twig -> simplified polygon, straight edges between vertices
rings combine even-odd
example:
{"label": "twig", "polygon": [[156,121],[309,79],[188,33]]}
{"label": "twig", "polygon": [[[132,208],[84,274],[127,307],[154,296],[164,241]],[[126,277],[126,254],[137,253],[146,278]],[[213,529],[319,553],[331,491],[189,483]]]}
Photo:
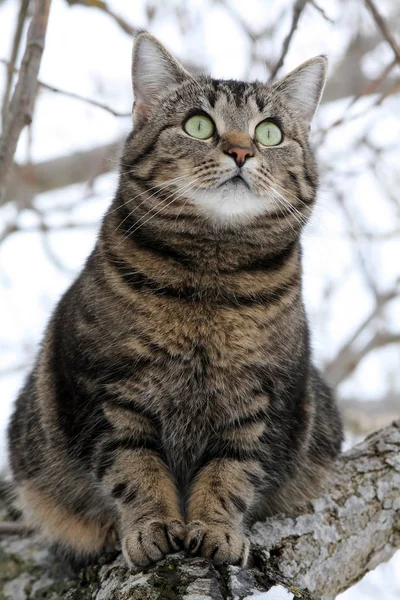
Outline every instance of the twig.
{"label": "twig", "polygon": [[296,30],[299,22],[300,17],[308,1],[309,0],[296,0],[293,10],[291,27],[289,32],[283,43],[281,55],[278,61],[273,69],[271,73],[270,80],[273,80],[276,76],[277,73],[282,66],[286,57],[291,41]]}
{"label": "twig", "polygon": [[7,368],[0,370],[0,377],[8,376],[11,375],[22,372],[27,371],[29,365],[26,363],[18,363],[16,364],[11,366]]}
{"label": "twig", "polygon": [[370,272],[363,252],[358,228],[351,212],[346,205],[345,199],[342,193],[338,193],[337,198],[338,202],[347,221],[350,231],[355,242],[355,252],[360,268],[361,273],[364,277],[367,286],[377,302],[379,299],[379,294],[375,280]]}
{"label": "twig", "polygon": [[[338,385],[350,376],[361,362],[371,351],[393,344],[400,345],[400,333],[381,332],[377,332],[367,343],[363,344],[360,348],[350,347],[345,355],[339,355],[334,362],[334,365],[330,365],[325,373],[325,375],[330,385],[334,387]],[[346,359],[339,363],[339,358],[344,358]]]}
{"label": "twig", "polygon": [[15,64],[17,59],[20,44],[27,14],[30,0],[21,0],[20,8],[18,16],[17,23],[14,35],[13,44],[10,58],[5,89],[3,97],[2,112],[2,122],[4,127],[7,110],[9,104]]}
{"label": "twig", "polygon": [[344,124],[347,124],[364,116],[371,111],[371,109],[379,107],[388,97],[396,93],[400,87],[400,81],[396,80],[390,87],[376,98],[373,103],[369,105],[364,109],[356,113],[349,114],[350,110],[360,99],[375,93],[377,89],[385,80],[397,63],[397,59],[395,57],[382,71],[380,75],[374,80],[364,87],[364,89],[352,98],[344,111],[342,116],[337,119],[325,128],[320,130],[318,143],[321,145],[330,131]]}
{"label": "twig", "polygon": [[23,534],[28,535],[33,533],[34,529],[27,524],[23,522],[0,522],[0,535],[8,535]]}
{"label": "twig", "polygon": [[369,342],[360,348],[355,349],[356,343],[361,334],[365,332],[370,324],[380,315],[388,303],[399,295],[400,289],[397,287],[385,293],[379,293],[374,307],[370,314],[362,321],[350,338],[339,351],[336,356],[324,369],[325,376],[331,385],[336,386],[349,376],[355,369],[364,356],[373,349],[396,341],[390,336],[395,335],[397,340],[400,341],[399,334],[384,334],[377,332]]}
{"label": "twig", "polygon": [[[120,112],[103,103],[87,97],[78,94],[74,92],[67,91],[44,82],[40,80],[37,80],[38,85],[42,88],[54,93],[58,93],[67,97],[69,97],[89,104],[102,109],[110,113],[114,116],[119,117],[127,117],[131,115],[131,112]],[[19,69],[10,65],[6,59],[0,58],[0,62],[10,68],[15,72],[19,73]]]}
{"label": "twig", "polygon": [[[44,233],[58,231],[62,231],[70,229],[94,229],[99,226],[99,222],[68,222],[61,225],[49,225],[45,223],[36,226],[20,227],[14,223],[6,227],[4,231],[0,235],[0,244],[9,236],[15,233]],[[4,372],[0,372],[1,375]]]}
{"label": "twig", "polygon": [[357,113],[352,115],[344,121],[347,123],[360,118],[364,116],[369,113],[371,109],[379,107],[387,98],[399,92],[400,90],[400,80],[396,80],[390,87],[376,98],[375,101],[363,110]]}
{"label": "twig", "polygon": [[309,3],[321,14],[323,18],[331,24],[333,24],[336,22],[328,16],[323,8],[320,7],[315,1],[316,0],[309,0]]}
{"label": "twig", "polygon": [[344,115],[332,123],[327,129],[331,129],[336,127],[347,121],[346,117],[350,108],[357,102],[362,98],[368,95],[373,94],[382,83],[387,77],[393,69],[397,62],[395,57],[382,71],[378,77],[371,82],[360,92],[354,96],[349,103],[344,113]]}
{"label": "twig", "polygon": [[384,37],[391,47],[396,57],[397,60],[400,64],[400,48],[397,43],[394,37],[388,28],[386,23],[374,4],[373,0],[365,0],[366,4],[372,15],[378,27],[382,33]]}
{"label": "twig", "polygon": [[230,15],[234,21],[238,24],[246,35],[251,38],[254,43],[259,38],[260,34],[258,34],[251,29],[246,21],[238,11],[236,10],[231,2],[224,0],[218,0],[219,4],[224,7],[228,15]]}
{"label": "twig", "polygon": [[66,0],[70,6],[77,5],[93,8],[97,8],[108,15],[113,18],[113,19],[124,32],[130,36],[134,36],[138,32],[138,28],[134,27],[124,19],[118,15],[102,0]]}
{"label": "twig", "polygon": [[12,234],[18,231],[20,230],[16,224],[16,223],[10,223],[6,225],[4,229],[0,235],[0,244],[7,238]]}
{"label": "twig", "polygon": [[16,87],[8,109],[3,131],[0,141],[0,204],[4,196],[7,178],[11,169],[19,137],[23,127],[31,122],[31,111],[37,88],[37,79],[44,47],[49,12],[51,0],[36,0],[34,4],[34,10],[31,22],[28,30],[26,46]]}
{"label": "twig", "polygon": [[73,98],[102,109],[110,113],[114,116],[119,117],[127,117],[131,116],[131,111],[127,112],[120,112],[103,103],[84,96],[80,95],[76,93],[60,89],[45,83],[41,81],[38,81],[40,87],[52,92],[61,94],[68,97]]}

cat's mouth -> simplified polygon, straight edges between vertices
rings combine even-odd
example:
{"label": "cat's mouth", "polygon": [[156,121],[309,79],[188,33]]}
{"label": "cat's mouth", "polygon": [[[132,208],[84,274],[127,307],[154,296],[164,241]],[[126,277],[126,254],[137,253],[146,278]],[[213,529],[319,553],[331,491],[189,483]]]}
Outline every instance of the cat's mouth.
{"label": "cat's mouth", "polygon": [[250,186],[248,184],[240,174],[238,174],[225,181],[217,187],[222,187],[230,184],[234,186],[235,187],[243,186],[247,188],[248,189],[250,189]]}

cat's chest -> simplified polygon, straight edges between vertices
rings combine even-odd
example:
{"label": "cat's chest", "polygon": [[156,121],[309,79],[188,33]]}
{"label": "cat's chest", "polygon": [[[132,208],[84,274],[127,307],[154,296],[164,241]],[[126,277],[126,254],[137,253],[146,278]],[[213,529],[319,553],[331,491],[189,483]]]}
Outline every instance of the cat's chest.
{"label": "cat's chest", "polygon": [[183,484],[205,452],[221,438],[221,433],[230,423],[263,409],[269,401],[263,392],[260,377],[260,366],[266,363],[265,346],[266,335],[262,316],[238,311],[195,311],[172,311],[169,315],[153,312],[152,318],[139,324],[142,331],[146,331],[146,344],[138,347],[136,338],[132,339],[132,350],[146,352],[146,348],[152,348],[149,360],[133,375],[131,388],[124,386],[124,393],[129,395],[137,403],[142,404],[158,416],[162,446],[178,480]]}
{"label": "cat's chest", "polygon": [[189,302],[182,306],[168,304],[159,311],[152,311],[150,315],[142,314],[138,327],[146,332],[146,337],[150,340],[154,349],[158,349],[167,356],[175,356],[192,363],[192,367],[198,365],[205,371],[208,365],[233,368],[235,364],[242,364],[251,360],[267,345],[270,338],[268,323],[268,313],[264,307],[221,308],[210,306],[198,306]]}
{"label": "cat's chest", "polygon": [[238,351],[233,353],[221,343],[220,339],[214,340],[200,338],[187,354],[166,360],[164,378],[160,385],[158,408],[162,424],[164,446],[171,453],[172,465],[186,464],[185,471],[201,457],[209,446],[215,444],[215,440],[220,438],[221,432],[236,422],[268,406],[268,397],[263,391],[263,382],[260,376],[262,360],[255,347],[253,351],[254,356]]}
{"label": "cat's chest", "polygon": [[190,429],[201,431],[204,423],[208,423],[207,427],[217,426],[241,411],[246,411],[245,407],[260,387],[257,370],[267,362],[269,340],[263,310],[215,310],[211,307],[203,308],[188,304],[178,311],[176,305],[168,314],[164,311],[153,311],[150,318],[143,317],[137,322],[138,330],[146,332],[145,342],[138,346],[137,334],[133,332],[132,339],[125,342],[126,350],[131,345],[134,352],[143,352],[148,360],[145,366],[135,373],[135,396],[140,388],[143,401],[149,404],[170,427],[172,436],[182,436]]}

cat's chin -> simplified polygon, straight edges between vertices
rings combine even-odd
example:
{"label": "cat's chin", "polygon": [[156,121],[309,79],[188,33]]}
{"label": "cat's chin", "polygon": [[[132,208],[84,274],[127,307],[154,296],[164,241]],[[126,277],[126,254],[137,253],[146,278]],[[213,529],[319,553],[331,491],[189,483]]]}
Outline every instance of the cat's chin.
{"label": "cat's chin", "polygon": [[214,222],[222,225],[227,224],[238,224],[248,222],[252,219],[262,214],[265,214],[273,210],[273,202],[266,197],[262,197],[258,196],[251,191],[246,183],[237,182],[233,180],[230,180],[221,186],[213,190],[197,189],[191,193],[191,202],[206,216]]}

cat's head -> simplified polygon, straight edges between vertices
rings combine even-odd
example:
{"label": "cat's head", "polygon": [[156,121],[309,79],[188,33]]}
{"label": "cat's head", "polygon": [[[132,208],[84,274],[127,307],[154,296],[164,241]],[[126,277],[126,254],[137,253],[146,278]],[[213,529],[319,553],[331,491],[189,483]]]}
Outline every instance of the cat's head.
{"label": "cat's head", "polygon": [[128,140],[122,165],[131,179],[144,190],[148,190],[146,209],[151,211],[161,198],[161,210],[174,214],[184,210],[222,226],[237,227],[263,215],[271,215],[278,219],[292,217],[295,223],[305,221],[315,197],[317,174],[314,157],[308,143],[310,124],[320,100],[326,76],[326,59],[320,56],[307,61],[279,81],[271,83],[216,80],[206,76],[192,77],[151,34],[140,33],[134,43],[132,76],[135,100],[133,113],[134,129]]}

